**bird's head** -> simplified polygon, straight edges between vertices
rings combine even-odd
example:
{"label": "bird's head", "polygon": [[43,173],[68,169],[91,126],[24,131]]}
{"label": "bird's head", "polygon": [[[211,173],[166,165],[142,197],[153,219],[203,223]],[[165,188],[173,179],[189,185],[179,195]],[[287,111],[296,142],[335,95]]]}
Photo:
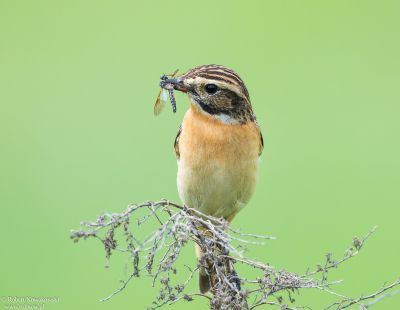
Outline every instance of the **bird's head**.
{"label": "bird's head", "polygon": [[217,65],[203,65],[195,68],[178,77],[168,79],[161,81],[161,86],[167,84],[172,85],[175,90],[181,91],[187,93],[190,99],[192,104],[203,112],[209,114],[222,121],[231,124],[246,123],[255,119],[250,102],[249,94],[245,85],[241,78],[232,70],[223,66]]}

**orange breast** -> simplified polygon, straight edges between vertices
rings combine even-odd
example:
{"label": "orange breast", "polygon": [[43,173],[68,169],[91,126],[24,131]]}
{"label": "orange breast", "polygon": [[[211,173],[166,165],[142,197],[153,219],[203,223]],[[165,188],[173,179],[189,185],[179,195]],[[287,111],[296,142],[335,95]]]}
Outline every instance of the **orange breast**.
{"label": "orange breast", "polygon": [[258,164],[258,156],[260,145],[260,135],[258,126],[252,122],[245,124],[226,124],[210,115],[207,115],[193,105],[185,115],[182,125],[182,130],[179,140],[180,159],[178,165],[178,191],[184,203],[205,213],[216,216],[221,216],[230,219],[248,202],[254,190],[257,178]]}

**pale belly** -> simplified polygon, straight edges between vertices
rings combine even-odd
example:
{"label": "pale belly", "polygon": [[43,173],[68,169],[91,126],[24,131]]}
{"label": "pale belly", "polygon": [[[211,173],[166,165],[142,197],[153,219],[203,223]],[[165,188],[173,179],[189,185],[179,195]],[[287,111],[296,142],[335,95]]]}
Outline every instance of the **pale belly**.
{"label": "pale belly", "polygon": [[191,119],[189,123],[185,123],[190,115],[185,117],[179,142],[180,157],[178,164],[177,184],[179,194],[184,204],[191,208],[195,208],[206,214],[218,217],[223,217],[230,221],[249,201],[255,189],[258,172],[258,161],[259,140],[258,133],[245,127],[228,125],[193,123]]}
{"label": "pale belly", "polygon": [[254,191],[257,178],[257,163],[251,162],[244,162],[239,167],[221,164],[221,163],[208,158],[206,166],[200,167],[200,163],[196,164],[190,164],[181,159],[178,165],[178,174],[177,179],[178,191],[181,198],[185,205],[197,209],[206,214],[231,220],[236,213],[248,203]]}

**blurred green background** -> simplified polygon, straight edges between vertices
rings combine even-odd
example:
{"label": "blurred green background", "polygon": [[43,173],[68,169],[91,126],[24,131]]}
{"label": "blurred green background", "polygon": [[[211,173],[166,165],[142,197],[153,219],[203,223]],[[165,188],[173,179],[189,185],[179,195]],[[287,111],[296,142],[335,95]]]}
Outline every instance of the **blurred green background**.
{"label": "blurred green background", "polygon": [[[322,261],[326,252],[342,254],[355,235],[363,235],[376,224],[378,229],[361,254],[333,274],[331,280],[344,279],[336,291],[353,296],[371,292],[399,276],[400,236],[399,224],[400,206],[400,121],[400,25],[398,1],[207,1],[44,1],[0,0],[0,197],[1,215],[0,296],[59,296],[58,304],[46,304],[44,309],[142,309],[149,305],[158,290],[150,287],[149,278],[132,282],[125,291],[106,303],[97,301],[115,290],[124,276],[123,260],[116,257],[106,270],[102,246],[94,241],[73,244],[69,238],[69,229],[78,228],[80,220],[93,219],[104,210],[115,212],[123,210],[128,203],[163,198],[179,201],[175,185],[176,163],[172,145],[178,127],[189,102],[183,94],[177,94],[178,112],[175,116],[169,107],[156,119],[152,111],[158,88],[159,76],[179,68],[182,72],[197,65],[213,63],[226,65],[237,71],[247,84],[265,140],[259,185],[251,202],[234,221],[234,226],[249,232],[273,235],[279,238],[263,247],[251,247],[251,256],[269,262],[276,267],[301,272]],[[333,299],[323,292],[304,291],[296,300],[318,310]],[[400,297],[390,297],[375,305],[373,309],[400,309]],[[177,304],[173,309],[203,309],[207,305],[203,301]],[[190,246],[181,261],[190,265],[196,264]],[[197,290],[197,279],[190,289]]]}

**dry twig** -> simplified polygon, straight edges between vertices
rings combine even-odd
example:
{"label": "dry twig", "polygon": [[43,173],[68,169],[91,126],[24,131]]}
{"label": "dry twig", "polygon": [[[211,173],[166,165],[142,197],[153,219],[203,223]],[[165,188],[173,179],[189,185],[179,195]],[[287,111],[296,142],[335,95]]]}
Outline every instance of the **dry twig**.
{"label": "dry twig", "polygon": [[[317,265],[316,269],[303,275],[283,270],[277,270],[268,264],[252,260],[243,254],[247,244],[262,244],[261,240],[274,239],[271,237],[242,233],[229,227],[227,221],[203,214],[196,210],[165,200],[155,202],[147,202],[137,205],[130,205],[125,212],[111,214],[105,213],[92,222],[81,222],[82,230],[71,232],[71,238],[76,242],[82,239],[94,238],[101,241],[104,247],[107,260],[115,250],[128,253],[132,269],[129,275],[119,288],[101,301],[108,300],[125,289],[131,280],[144,274],[152,276],[154,286],[157,280],[161,285],[158,295],[152,305],[151,310],[183,300],[192,301],[198,297],[207,298],[211,309],[254,309],[264,305],[285,309],[312,309],[306,306],[294,306],[295,300],[293,296],[301,289],[317,289],[333,294],[338,300],[324,309],[344,309],[355,305],[364,310],[387,296],[391,296],[390,290],[400,285],[400,279],[384,287],[372,294],[355,298],[351,298],[334,292],[331,287],[340,281],[329,282],[327,275],[331,268],[335,268],[357,255],[376,228],[374,228],[363,238],[354,238],[352,244],[340,259],[334,259],[332,254],[326,254],[324,263]],[[187,292],[187,286],[200,266],[193,269],[187,266],[190,274],[183,283],[173,284],[174,276],[177,272],[177,260],[183,248],[190,241],[197,243],[201,248],[204,255],[199,264],[204,267],[213,275],[211,295]],[[260,275],[252,280],[236,274],[233,266],[238,263],[255,270]],[[158,228],[145,237],[139,237],[137,227],[154,219]],[[123,241],[116,239],[117,231],[123,234]],[[146,212],[144,216],[139,216],[141,210]],[[118,246],[122,242],[124,247]]]}

